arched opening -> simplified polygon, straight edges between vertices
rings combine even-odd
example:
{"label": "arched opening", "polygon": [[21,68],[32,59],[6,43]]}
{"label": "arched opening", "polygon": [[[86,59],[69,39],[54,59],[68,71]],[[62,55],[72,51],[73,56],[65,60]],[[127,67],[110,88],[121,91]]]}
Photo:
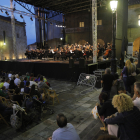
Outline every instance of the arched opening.
{"label": "arched opening", "polygon": [[133,44],[133,56],[136,51],[139,52],[140,42],[140,37],[136,39],[135,40]]}

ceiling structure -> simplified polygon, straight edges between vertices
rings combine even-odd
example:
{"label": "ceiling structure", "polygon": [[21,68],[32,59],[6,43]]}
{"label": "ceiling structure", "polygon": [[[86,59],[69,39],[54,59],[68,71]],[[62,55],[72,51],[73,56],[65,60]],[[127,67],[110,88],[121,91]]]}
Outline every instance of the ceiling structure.
{"label": "ceiling structure", "polygon": [[[16,2],[25,3],[23,4],[28,4],[32,5],[36,7],[40,7],[46,9],[46,10],[50,10],[60,13],[67,14],[76,12],[86,10],[90,10],[92,6],[92,0],[15,0]],[[99,6],[106,5],[106,1],[109,1],[107,0],[97,0],[98,2],[98,4]]]}

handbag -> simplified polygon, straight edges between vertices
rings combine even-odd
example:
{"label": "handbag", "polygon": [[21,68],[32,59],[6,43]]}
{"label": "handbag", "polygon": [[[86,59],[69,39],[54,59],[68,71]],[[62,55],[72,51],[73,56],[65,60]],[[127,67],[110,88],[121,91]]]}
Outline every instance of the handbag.
{"label": "handbag", "polygon": [[93,114],[94,119],[97,119],[99,115],[98,113],[97,106],[96,106],[91,110],[91,114]]}

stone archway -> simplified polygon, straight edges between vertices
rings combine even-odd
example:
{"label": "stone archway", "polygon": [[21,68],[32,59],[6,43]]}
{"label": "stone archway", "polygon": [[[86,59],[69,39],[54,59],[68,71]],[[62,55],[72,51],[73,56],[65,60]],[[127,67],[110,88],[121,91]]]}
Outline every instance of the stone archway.
{"label": "stone archway", "polygon": [[137,51],[138,52],[139,52],[140,42],[140,37],[139,37],[136,39],[135,40],[133,44],[133,52]]}
{"label": "stone archway", "polygon": [[86,44],[86,41],[85,40],[81,40],[77,43],[81,45]]}

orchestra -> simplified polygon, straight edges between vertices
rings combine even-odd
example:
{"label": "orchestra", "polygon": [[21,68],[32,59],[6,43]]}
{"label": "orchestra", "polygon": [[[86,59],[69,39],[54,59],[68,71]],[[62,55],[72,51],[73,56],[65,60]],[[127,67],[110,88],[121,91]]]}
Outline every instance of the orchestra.
{"label": "orchestra", "polygon": [[[90,56],[92,59],[93,55],[93,46],[91,46],[88,42],[84,45],[79,45],[75,44],[75,45],[72,44],[71,46],[67,45],[63,46],[65,47],[56,48],[56,46],[53,50],[50,46],[50,48],[46,50],[45,49],[41,49],[29,50],[27,48],[25,55],[26,55],[28,59],[34,59],[39,58],[37,59],[48,58],[53,58],[54,60],[58,59],[63,61],[64,60],[69,60],[70,58],[74,58],[72,59],[76,60],[80,58],[83,58],[88,60]],[[101,48],[101,46],[98,42],[97,49],[97,58],[103,57],[101,58],[105,59],[111,56],[110,53],[111,55],[111,46],[109,42],[107,48],[104,44]]]}

